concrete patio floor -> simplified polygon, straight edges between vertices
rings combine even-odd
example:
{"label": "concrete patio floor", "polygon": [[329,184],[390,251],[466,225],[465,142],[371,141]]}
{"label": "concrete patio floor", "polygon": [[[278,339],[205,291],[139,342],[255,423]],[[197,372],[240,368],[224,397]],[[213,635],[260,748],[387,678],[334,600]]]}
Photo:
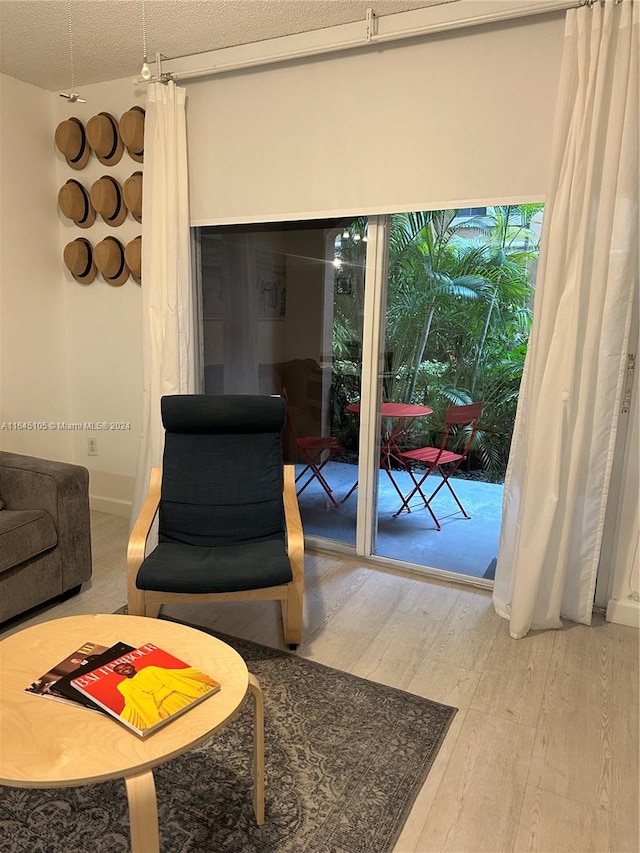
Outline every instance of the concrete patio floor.
{"label": "concrete patio floor", "polygon": [[[463,575],[492,578],[497,554],[501,522],[503,486],[457,477],[452,485],[471,519],[467,519],[461,514],[446,487],[439,492],[431,505],[442,526],[441,532],[437,530],[428,511],[421,502],[413,500],[411,513],[403,512],[397,518],[393,516],[401,502],[385,471],[381,470],[379,477],[377,555],[401,561],[407,564],[444,570]],[[345,503],[341,502],[357,478],[357,466],[331,461],[323,470],[339,506],[333,507],[317,480],[313,480],[298,497],[305,535],[323,538],[354,545],[358,492],[357,488]],[[394,472],[394,478],[405,495],[412,485],[407,472]],[[432,474],[425,485],[427,497],[435,489],[440,478]],[[299,465],[295,469],[300,472],[303,466]]]}

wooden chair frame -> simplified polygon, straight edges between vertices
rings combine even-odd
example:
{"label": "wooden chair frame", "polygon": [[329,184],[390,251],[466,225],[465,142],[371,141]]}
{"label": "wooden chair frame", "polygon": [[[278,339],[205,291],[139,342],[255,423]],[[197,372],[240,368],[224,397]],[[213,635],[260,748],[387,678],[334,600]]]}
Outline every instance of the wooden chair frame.
{"label": "wooden chair frame", "polygon": [[136,578],[146,554],[148,539],[160,504],[162,473],[161,468],[152,468],[149,491],[130,535],[127,554],[128,594],[128,612],[132,615],[140,615],[156,618],[163,604],[194,601],[255,600],[280,600],[285,642],[291,649],[297,647],[302,641],[304,574],[304,538],[295,485],[295,469],[293,465],[285,465],[283,495],[286,525],[287,547],[293,578],[290,583],[265,588],[221,593],[192,594],[137,589]]}

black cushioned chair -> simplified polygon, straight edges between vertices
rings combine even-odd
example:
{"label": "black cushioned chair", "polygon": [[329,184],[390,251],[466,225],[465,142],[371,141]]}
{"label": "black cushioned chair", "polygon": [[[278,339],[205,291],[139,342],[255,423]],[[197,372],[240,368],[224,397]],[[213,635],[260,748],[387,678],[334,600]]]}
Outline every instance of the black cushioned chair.
{"label": "black cushioned chair", "polygon": [[[162,470],[153,468],[149,493],[130,536],[128,550],[128,605],[130,614],[157,616],[163,603],[197,600],[272,599],[281,601],[285,643],[294,648],[301,642],[303,597],[304,543],[292,465],[282,465],[282,432],[286,422],[286,404],[282,397],[256,396],[173,395],[161,398],[161,413],[166,435]],[[158,545],[146,556],[148,536],[158,513]]]}

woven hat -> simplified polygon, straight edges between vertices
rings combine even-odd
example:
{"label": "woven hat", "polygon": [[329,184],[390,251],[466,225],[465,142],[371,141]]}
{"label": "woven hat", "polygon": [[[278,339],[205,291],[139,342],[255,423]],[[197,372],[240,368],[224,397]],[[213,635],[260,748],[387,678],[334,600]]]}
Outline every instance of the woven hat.
{"label": "woven hat", "polygon": [[75,280],[83,284],[89,284],[95,279],[96,273],[96,267],[93,258],[93,251],[90,242],[84,238],[77,238],[65,246],[63,254],[64,262],[67,268]]}
{"label": "woven hat", "polygon": [[119,286],[125,283],[129,276],[129,270],[126,263],[125,258],[124,248],[121,242],[114,237],[108,236],[95,246],[94,253],[94,257],[96,265],[107,283],[114,286]]}
{"label": "woven hat", "polygon": [[60,189],[58,195],[58,205],[60,210],[64,216],[72,220],[78,227],[85,228],[92,226],[95,221],[96,213],[91,201],[90,194],[82,184],[74,179],[70,179]]}
{"label": "woven hat", "polygon": [[92,184],[90,191],[91,202],[96,210],[107,224],[113,227],[121,226],[127,215],[127,208],[124,201],[123,191],[118,181],[110,176],[103,176]]}
{"label": "woven hat", "polygon": [[120,135],[117,121],[112,115],[106,112],[101,112],[91,118],[87,124],[86,132],[89,142],[100,162],[104,165],[111,166],[117,164],[122,157],[124,146]]}
{"label": "woven hat", "polygon": [[64,156],[68,165],[75,170],[81,170],[86,166],[90,155],[90,148],[84,126],[78,118],[73,117],[61,122],[57,127],[55,133],[55,145]]}
{"label": "woven hat", "polygon": [[121,116],[119,124],[120,135],[124,143],[131,158],[138,162],[143,162],[144,152],[144,133],[145,111],[141,106],[134,106]]}
{"label": "woven hat", "polygon": [[141,236],[138,236],[125,245],[125,260],[133,278],[139,285],[141,282],[141,268],[142,240]]}
{"label": "woven hat", "polygon": [[136,171],[124,182],[123,189],[123,193],[126,206],[134,218],[138,223],[142,222],[142,204],[143,174],[141,171]]}

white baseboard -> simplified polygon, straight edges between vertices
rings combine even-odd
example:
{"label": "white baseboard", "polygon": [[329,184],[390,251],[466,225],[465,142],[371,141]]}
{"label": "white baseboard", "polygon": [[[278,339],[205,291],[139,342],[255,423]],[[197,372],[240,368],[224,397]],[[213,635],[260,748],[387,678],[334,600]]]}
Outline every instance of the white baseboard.
{"label": "white baseboard", "polygon": [[607,621],[632,627],[640,628],[640,602],[631,600],[621,600],[611,599],[607,605],[606,618]]}
{"label": "white baseboard", "polygon": [[121,517],[130,518],[132,510],[132,503],[128,501],[92,495],[89,500],[91,511],[103,512]]}

